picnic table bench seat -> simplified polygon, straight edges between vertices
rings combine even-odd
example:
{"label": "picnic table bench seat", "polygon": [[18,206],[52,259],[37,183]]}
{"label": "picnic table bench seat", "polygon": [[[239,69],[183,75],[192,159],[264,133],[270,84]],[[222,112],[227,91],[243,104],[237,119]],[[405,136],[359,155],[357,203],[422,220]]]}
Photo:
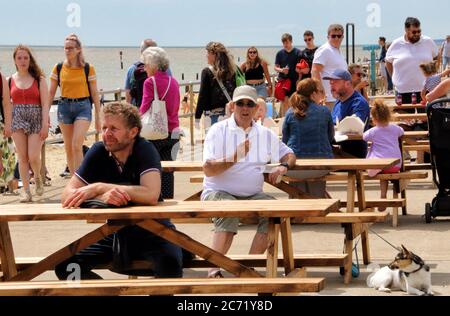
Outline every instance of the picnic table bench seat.
{"label": "picnic table bench seat", "polygon": [[0,283],[0,296],[78,296],[103,295],[107,296],[124,295],[159,295],[192,294],[231,293],[259,293],[263,294],[276,293],[286,293],[319,292],[324,288],[325,282],[324,278],[229,278],[217,279],[199,278],[197,279],[151,279],[129,280],[98,280],[76,281],[49,281],[27,282],[10,282]]}

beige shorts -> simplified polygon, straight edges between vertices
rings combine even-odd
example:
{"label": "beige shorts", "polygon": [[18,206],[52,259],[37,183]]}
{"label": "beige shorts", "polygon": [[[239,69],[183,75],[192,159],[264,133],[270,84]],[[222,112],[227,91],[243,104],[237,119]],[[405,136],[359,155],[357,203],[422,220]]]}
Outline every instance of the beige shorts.
{"label": "beige shorts", "polygon": [[[207,201],[233,200],[274,200],[275,198],[262,192],[248,197],[240,197],[232,195],[226,192],[220,191],[212,191],[204,196],[202,200]],[[235,234],[237,233],[239,224],[239,218],[212,218],[213,222],[215,226],[215,232],[231,232]],[[268,218],[260,218],[257,229],[257,233],[267,233],[268,227]]]}

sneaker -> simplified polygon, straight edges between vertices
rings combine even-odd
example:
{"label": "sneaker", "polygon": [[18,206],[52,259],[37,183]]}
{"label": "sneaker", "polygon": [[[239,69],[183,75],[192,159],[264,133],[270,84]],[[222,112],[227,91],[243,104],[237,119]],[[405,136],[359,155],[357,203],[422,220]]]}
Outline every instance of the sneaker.
{"label": "sneaker", "polygon": [[44,187],[43,182],[40,176],[35,179],[35,192],[37,196],[42,196],[44,192]]}
{"label": "sneaker", "polygon": [[20,195],[20,201],[21,203],[25,203],[32,202],[32,195],[30,191],[29,190],[25,190],[23,189]]}

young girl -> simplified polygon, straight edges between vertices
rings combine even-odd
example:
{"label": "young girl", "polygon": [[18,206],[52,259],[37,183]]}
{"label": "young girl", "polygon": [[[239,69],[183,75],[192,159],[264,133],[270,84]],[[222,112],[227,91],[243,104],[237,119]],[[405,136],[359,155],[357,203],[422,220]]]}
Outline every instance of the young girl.
{"label": "young girl", "polygon": [[41,196],[44,191],[43,180],[41,177],[41,147],[48,135],[48,122],[49,112],[48,91],[46,81],[42,71],[28,47],[23,45],[18,45],[14,51],[13,56],[17,72],[13,74],[9,80],[10,93],[12,102],[12,137],[15,144],[19,162],[19,171],[23,184],[23,190],[21,195],[20,202],[32,202],[32,195],[30,189],[30,165],[34,175],[36,195]]}
{"label": "young girl", "polygon": [[[366,142],[370,141],[372,144],[367,154],[367,158],[398,158],[402,159],[399,143],[399,139],[403,134],[404,132],[402,128],[394,124],[390,123],[391,117],[390,109],[384,104],[382,100],[376,99],[371,110],[371,114],[373,122],[376,126],[370,129],[364,133],[363,138]],[[373,177],[379,173],[396,173],[401,170],[401,160],[399,164],[390,168],[382,170],[378,169],[374,170],[368,170],[369,177]],[[388,186],[388,180],[380,180],[381,192],[381,198],[386,198]],[[379,208],[379,211],[383,211],[387,208]]]}
{"label": "young girl", "polygon": [[86,63],[83,56],[83,51],[81,42],[75,34],[71,34],[66,37],[64,44],[65,61],[54,66],[50,77],[49,100],[49,107],[50,107],[59,84],[61,92],[61,97],[58,103],[58,120],[64,140],[67,162],[71,175],[75,172],[81,164],[83,157],[82,147],[84,142],[86,133],[91,125],[92,115],[92,109],[91,98],[95,106],[95,128],[99,133],[101,128],[100,119],[100,100],[97,88],[97,83],[95,70],[93,66]]}
{"label": "young girl", "polygon": [[421,93],[422,103],[425,104],[426,102],[426,95],[437,87],[441,83],[441,79],[448,76],[450,73],[450,68],[440,73],[437,73],[437,61],[426,63],[422,63],[420,66],[421,69],[426,78],[424,83],[424,87]]}

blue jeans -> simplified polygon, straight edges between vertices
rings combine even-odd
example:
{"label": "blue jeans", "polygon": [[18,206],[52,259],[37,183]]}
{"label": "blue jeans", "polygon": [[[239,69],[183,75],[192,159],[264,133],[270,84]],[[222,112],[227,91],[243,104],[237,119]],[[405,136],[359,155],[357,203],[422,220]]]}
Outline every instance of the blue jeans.
{"label": "blue jeans", "polygon": [[[150,263],[152,270],[145,273],[134,273],[127,271],[114,271],[121,273],[143,275],[153,275],[159,278],[173,278],[182,277],[182,253],[181,248],[137,226],[132,226],[121,229],[126,230],[127,242],[127,252],[130,256],[130,260],[145,260]],[[55,272],[59,280],[66,280],[74,271],[68,271],[68,264],[78,264],[81,274],[80,279],[102,279],[100,276],[92,271],[98,266],[112,263],[114,259],[114,243],[117,242],[117,233],[115,233],[82,250],[74,256],[59,264],[55,268]],[[169,227],[167,221],[159,221]]]}
{"label": "blue jeans", "polygon": [[92,121],[92,106],[88,97],[85,100],[73,102],[62,99],[58,102],[58,108],[57,112],[58,122],[64,124],[73,124],[77,120],[81,120]]}
{"label": "blue jeans", "polygon": [[256,90],[258,97],[260,97],[264,98],[264,99],[268,97],[267,91],[267,87],[266,83],[262,83],[260,84],[254,85],[250,84],[250,86],[251,86],[256,89]]}

